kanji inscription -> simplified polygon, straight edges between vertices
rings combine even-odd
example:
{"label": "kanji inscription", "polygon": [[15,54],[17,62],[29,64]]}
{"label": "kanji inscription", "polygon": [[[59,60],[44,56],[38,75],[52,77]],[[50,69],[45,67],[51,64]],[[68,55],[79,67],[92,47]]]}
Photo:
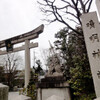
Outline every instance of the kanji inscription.
{"label": "kanji inscription", "polygon": [[100,80],[100,71],[98,69],[97,75]]}
{"label": "kanji inscription", "polygon": [[95,28],[95,24],[93,20],[91,20],[85,25],[88,27],[91,29],[91,28]]}
{"label": "kanji inscription", "polygon": [[98,43],[99,42],[99,38],[97,33],[95,34],[94,34],[88,38],[93,42],[95,42],[95,39]]}
{"label": "kanji inscription", "polygon": [[96,50],[98,51],[93,51],[93,53],[92,53],[94,58],[99,57],[100,57],[100,49]]}

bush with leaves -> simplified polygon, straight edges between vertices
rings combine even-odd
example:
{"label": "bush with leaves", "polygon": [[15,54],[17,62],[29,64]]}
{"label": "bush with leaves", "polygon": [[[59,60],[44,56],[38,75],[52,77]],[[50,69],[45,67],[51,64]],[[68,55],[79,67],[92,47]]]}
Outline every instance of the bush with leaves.
{"label": "bush with leaves", "polygon": [[27,87],[27,96],[31,97],[32,100],[36,100],[37,93],[36,84],[37,80],[38,82],[38,74],[37,74],[32,71],[31,72],[31,77],[29,83],[29,85]]}
{"label": "bush with leaves", "polygon": [[[88,65],[87,58],[86,60],[85,54],[83,58],[84,59],[80,59],[80,57],[76,56],[78,57],[74,57],[74,61],[73,61],[75,65],[74,65],[73,69],[71,66],[70,71],[70,75],[71,77],[69,81],[70,84],[72,89],[73,89],[73,93],[76,99],[77,97],[77,100],[93,100],[95,98],[94,87],[92,77],[91,72],[89,67],[87,67]],[[83,98],[85,99],[82,99]],[[89,99],[86,99],[87,98]]]}
{"label": "bush with leaves", "polygon": [[37,91],[36,84],[38,80],[38,74],[37,74],[32,71],[31,70],[31,75],[29,83],[30,84],[26,87],[28,88],[24,88],[21,90],[19,92],[20,96],[22,93],[22,95],[26,95],[30,97],[31,97],[32,100],[36,100],[37,95]]}
{"label": "bush with leaves", "polygon": [[36,93],[37,93],[35,84],[31,85],[29,85],[27,89],[27,96],[31,97],[32,100],[36,100],[36,95],[37,97]]}

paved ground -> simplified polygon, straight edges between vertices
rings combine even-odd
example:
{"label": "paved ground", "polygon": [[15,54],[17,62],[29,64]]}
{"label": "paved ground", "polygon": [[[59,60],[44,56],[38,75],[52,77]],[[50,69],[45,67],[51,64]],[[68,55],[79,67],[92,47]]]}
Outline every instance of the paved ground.
{"label": "paved ground", "polygon": [[[9,92],[8,100],[18,100],[19,95],[18,92]],[[19,98],[19,100],[20,100],[20,99]]]}
{"label": "paved ground", "polygon": [[19,95],[19,92],[9,92],[8,100],[30,100],[30,98],[22,95]]}

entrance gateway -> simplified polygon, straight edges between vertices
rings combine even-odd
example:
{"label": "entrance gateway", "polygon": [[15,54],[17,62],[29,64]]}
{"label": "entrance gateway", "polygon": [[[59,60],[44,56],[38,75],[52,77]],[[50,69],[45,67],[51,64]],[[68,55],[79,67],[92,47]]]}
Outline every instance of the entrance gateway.
{"label": "entrance gateway", "polygon": [[[43,24],[41,25],[35,29],[29,32],[16,36],[2,41],[0,41],[0,48],[6,47],[7,50],[4,51],[0,50],[0,55],[2,55],[15,52],[25,50],[25,86],[26,88],[29,82],[30,76],[30,49],[33,48],[38,47],[38,43],[32,43],[34,42],[30,43],[30,40],[38,38],[40,33],[42,33],[44,29],[44,25]],[[19,46],[21,47],[14,48],[12,47],[16,44],[21,43],[24,42],[25,42],[25,45]]]}

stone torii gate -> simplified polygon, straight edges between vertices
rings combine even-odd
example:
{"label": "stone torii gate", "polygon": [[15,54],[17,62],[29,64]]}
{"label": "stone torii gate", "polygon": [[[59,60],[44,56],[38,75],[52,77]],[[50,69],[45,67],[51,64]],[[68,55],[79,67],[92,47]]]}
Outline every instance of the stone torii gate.
{"label": "stone torii gate", "polygon": [[29,82],[30,76],[30,49],[33,48],[38,47],[38,43],[32,43],[34,42],[30,43],[30,40],[38,38],[40,33],[42,33],[44,28],[44,25],[43,24],[41,25],[35,29],[29,32],[25,33],[21,35],[16,36],[2,41],[0,41],[0,48],[6,47],[7,46],[6,41],[10,41],[11,44],[9,45],[12,45],[13,48],[13,45],[23,42],[25,42],[25,45],[23,45],[19,47],[14,48],[8,51],[6,50],[4,51],[0,50],[0,55],[2,55],[15,52],[23,50],[25,50],[25,86],[26,88]]}

